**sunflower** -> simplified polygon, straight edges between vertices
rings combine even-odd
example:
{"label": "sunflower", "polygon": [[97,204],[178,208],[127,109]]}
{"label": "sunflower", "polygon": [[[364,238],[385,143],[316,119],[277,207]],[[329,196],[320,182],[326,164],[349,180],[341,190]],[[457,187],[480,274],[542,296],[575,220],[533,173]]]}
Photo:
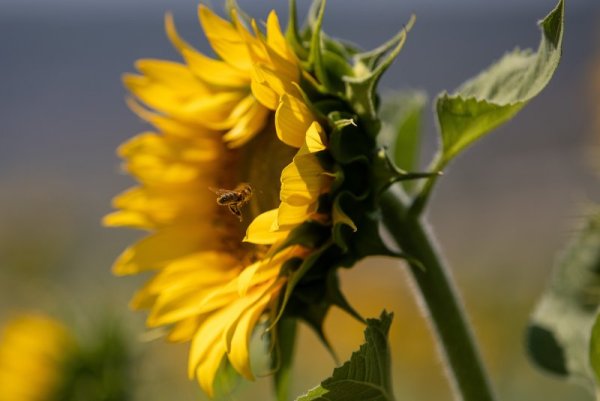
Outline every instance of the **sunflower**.
{"label": "sunflower", "polygon": [[34,314],[26,314],[15,317],[5,325],[0,335],[0,401],[49,401],[62,383],[65,363],[72,347],[74,341],[69,332],[62,324],[48,317]]}
{"label": "sunflower", "polygon": [[[115,198],[113,206],[119,210],[107,216],[104,221],[108,226],[128,226],[147,230],[151,233],[123,252],[114,265],[114,273],[124,275],[152,271],[154,275],[132,300],[133,309],[150,309],[147,323],[150,327],[169,326],[168,340],[190,342],[189,376],[196,379],[208,395],[213,396],[215,377],[225,359],[244,378],[254,379],[249,360],[249,342],[255,327],[262,317],[274,323],[288,279],[283,267],[305,259],[314,249],[290,240],[295,229],[306,221],[327,222],[329,215],[318,208],[320,196],[329,191],[334,178],[323,166],[318,156],[326,150],[327,135],[299,93],[300,75],[296,57],[283,36],[275,12],[268,16],[265,36],[253,20],[248,31],[234,10],[231,23],[222,19],[203,6],[199,6],[200,21],[219,60],[210,59],[195,50],[178,36],[170,16],[166,18],[166,32],[185,60],[186,64],[147,60],[136,63],[142,76],[125,75],[125,84],[139,100],[157,111],[152,113],[131,101],[134,110],[153,124],[157,130],[140,134],[120,147],[119,154],[125,160],[124,169],[139,181],[139,185]],[[216,202],[214,192],[236,198],[243,195],[235,189],[241,185],[251,186],[252,196],[239,202],[239,216]]]}
{"label": "sunflower", "polygon": [[[298,31],[293,0],[287,32],[283,35],[276,13],[270,12],[263,32],[256,21],[248,18],[232,4],[228,21],[201,5],[198,17],[217,58],[206,57],[178,36],[171,15],[166,16],[166,33],[186,63],[144,59],[136,64],[142,75],[125,75],[124,83],[138,100],[128,100],[132,110],[155,127],[122,144],[117,153],[124,159],[124,169],[140,183],[113,199],[114,212],[103,219],[107,226],[126,226],[145,230],[149,233],[124,251],[112,267],[117,276],[147,272],[153,276],[131,301],[132,308],[149,310],[147,326],[168,328],[168,341],[191,342],[188,365],[190,379],[196,379],[207,394],[213,397],[216,376],[228,364],[246,379],[254,379],[249,356],[250,339],[259,323],[264,323],[274,348],[278,342],[281,318],[302,319],[328,344],[321,327],[330,307],[336,305],[361,320],[342,295],[337,278],[337,267],[349,267],[366,255],[392,255],[379,236],[378,193],[390,183],[409,176],[392,168],[384,150],[378,147],[376,138],[380,124],[377,114],[376,83],[403,46],[406,30],[377,50],[361,54],[320,34],[325,2],[316,3],[308,28]],[[273,352],[273,367],[278,367],[277,352]]]}

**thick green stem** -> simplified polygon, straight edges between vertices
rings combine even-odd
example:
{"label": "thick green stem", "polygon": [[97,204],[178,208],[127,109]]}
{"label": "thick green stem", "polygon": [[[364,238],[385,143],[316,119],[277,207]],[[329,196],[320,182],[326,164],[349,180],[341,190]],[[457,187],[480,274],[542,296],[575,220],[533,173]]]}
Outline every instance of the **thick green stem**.
{"label": "thick green stem", "polygon": [[468,324],[457,292],[445,267],[419,217],[409,212],[400,195],[389,190],[382,196],[381,205],[386,226],[400,247],[414,262],[409,263],[414,278],[427,305],[434,329],[443,348],[451,377],[455,382],[463,401],[491,401],[495,399],[472,334]]}

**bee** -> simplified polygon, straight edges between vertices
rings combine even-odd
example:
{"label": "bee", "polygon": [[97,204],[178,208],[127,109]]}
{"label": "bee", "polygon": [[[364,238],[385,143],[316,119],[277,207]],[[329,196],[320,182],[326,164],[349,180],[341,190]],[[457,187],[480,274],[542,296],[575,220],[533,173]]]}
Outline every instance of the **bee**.
{"label": "bee", "polygon": [[209,188],[213,192],[218,196],[216,200],[217,204],[228,207],[229,211],[237,217],[242,222],[242,214],[240,209],[251,199],[253,192],[252,187],[247,183],[241,183],[234,190]]}

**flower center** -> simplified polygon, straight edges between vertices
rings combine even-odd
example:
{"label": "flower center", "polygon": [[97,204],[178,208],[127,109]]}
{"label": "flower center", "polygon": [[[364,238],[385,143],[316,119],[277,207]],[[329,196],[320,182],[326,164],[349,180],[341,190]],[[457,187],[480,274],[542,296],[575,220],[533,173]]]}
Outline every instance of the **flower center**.
{"label": "flower center", "polygon": [[[291,162],[297,150],[281,142],[277,137],[274,125],[271,120],[264,129],[245,145],[239,148],[224,150],[224,155],[221,173],[218,178],[217,201],[220,205],[216,215],[217,224],[222,230],[223,245],[230,252],[238,253],[241,259],[254,259],[258,254],[265,253],[258,246],[241,242],[249,225],[259,214],[278,207],[280,203],[281,175],[282,169]],[[250,193],[237,191],[247,185],[251,188]],[[234,204],[233,210],[230,204],[225,204],[230,199]]]}
{"label": "flower center", "polygon": [[278,207],[280,203],[281,175],[282,169],[291,162],[297,150],[281,142],[277,137],[272,120],[260,134],[256,135],[252,140],[241,149],[237,173],[238,181],[249,183],[253,189],[252,197],[242,212],[244,231],[254,218],[260,214]]}

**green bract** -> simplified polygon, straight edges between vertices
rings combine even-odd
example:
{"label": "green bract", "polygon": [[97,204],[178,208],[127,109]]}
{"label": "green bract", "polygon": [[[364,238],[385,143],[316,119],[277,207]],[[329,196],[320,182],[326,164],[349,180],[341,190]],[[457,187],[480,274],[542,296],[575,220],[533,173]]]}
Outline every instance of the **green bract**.
{"label": "green bract", "polygon": [[[430,176],[432,174],[415,174],[399,169],[377,139],[381,125],[378,114],[377,82],[401,50],[408,30],[412,25],[414,18],[390,42],[371,52],[359,53],[356,48],[330,38],[321,31],[326,1],[314,3],[309,14],[306,28],[299,30],[293,0],[286,35],[300,59],[304,72],[300,90],[311,110],[327,133],[327,149],[317,154],[319,161],[334,177],[331,191],[321,196],[318,207],[331,211],[331,222],[327,224],[309,221],[294,229],[285,245],[301,244],[316,250],[304,260],[292,260],[283,268],[288,280],[280,311],[281,322],[290,317],[302,319],[315,329],[329,349],[330,348],[322,330],[323,321],[330,307],[336,305],[362,321],[364,320],[348,303],[339,288],[337,273],[338,267],[351,267],[359,260],[370,255],[401,256],[384,245],[380,235],[381,214],[378,203],[379,194],[394,182]],[[286,365],[283,360],[286,350],[282,350],[273,364],[281,369],[275,379],[279,399],[285,399]],[[273,327],[279,339],[283,330],[279,327]],[[288,342],[287,347],[294,346]]]}

